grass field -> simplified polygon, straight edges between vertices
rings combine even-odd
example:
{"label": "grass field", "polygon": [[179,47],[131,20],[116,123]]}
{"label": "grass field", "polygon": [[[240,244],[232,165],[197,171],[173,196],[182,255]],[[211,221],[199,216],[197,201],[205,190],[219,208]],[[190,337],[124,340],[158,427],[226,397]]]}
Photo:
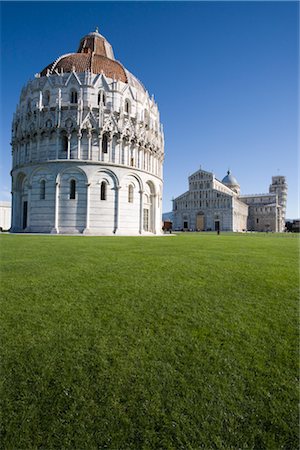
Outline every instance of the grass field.
{"label": "grass field", "polygon": [[283,449],[298,450],[298,241],[295,235],[251,234],[244,235],[185,233],[174,237],[148,238],[120,238],[7,235],[1,237],[1,411],[1,448],[6,450],[57,449],[225,449]]}

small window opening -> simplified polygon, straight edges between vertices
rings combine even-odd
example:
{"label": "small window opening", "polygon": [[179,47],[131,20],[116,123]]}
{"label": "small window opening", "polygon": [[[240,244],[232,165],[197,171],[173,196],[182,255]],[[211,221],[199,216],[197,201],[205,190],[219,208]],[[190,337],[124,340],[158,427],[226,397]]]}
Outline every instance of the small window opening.
{"label": "small window opening", "polygon": [[102,200],[106,200],[107,198],[107,183],[103,181],[101,182],[100,195],[100,199]]}
{"label": "small window opening", "polygon": [[76,195],[76,182],[73,178],[70,182],[70,199],[75,199]]}
{"label": "small window opening", "polygon": [[78,95],[76,90],[72,90],[70,94],[70,102],[74,104],[77,104],[78,102]]}
{"label": "small window opening", "polygon": [[68,150],[68,139],[66,135],[63,135],[62,138],[62,148],[64,152],[67,152]]}
{"label": "small window opening", "polygon": [[128,188],[128,201],[129,203],[133,203],[133,200],[134,190],[132,185],[129,185]]}
{"label": "small window opening", "polygon": [[40,185],[40,199],[43,200],[45,199],[45,192],[46,184],[45,180],[41,180]]}
{"label": "small window opening", "polygon": [[147,209],[143,209],[143,229],[144,231],[148,231],[149,229],[149,210]]}
{"label": "small window opening", "polygon": [[108,151],[108,138],[106,134],[104,134],[102,138],[102,149],[103,153],[107,153]]}
{"label": "small window opening", "polygon": [[104,106],[106,105],[106,101],[105,94],[103,91],[99,91],[98,96],[98,105],[102,104]]}
{"label": "small window opening", "polygon": [[48,106],[50,102],[50,92],[48,91],[46,91],[43,96],[43,102],[44,106]]}
{"label": "small window opening", "polygon": [[129,100],[125,100],[125,113],[130,114],[130,104]]}

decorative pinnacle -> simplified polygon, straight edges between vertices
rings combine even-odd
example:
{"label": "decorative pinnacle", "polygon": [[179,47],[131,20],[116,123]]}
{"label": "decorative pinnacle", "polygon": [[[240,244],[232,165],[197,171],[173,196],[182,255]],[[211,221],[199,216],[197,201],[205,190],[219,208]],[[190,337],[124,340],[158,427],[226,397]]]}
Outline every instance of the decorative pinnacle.
{"label": "decorative pinnacle", "polygon": [[99,33],[99,29],[97,25],[95,31],[97,33]]}

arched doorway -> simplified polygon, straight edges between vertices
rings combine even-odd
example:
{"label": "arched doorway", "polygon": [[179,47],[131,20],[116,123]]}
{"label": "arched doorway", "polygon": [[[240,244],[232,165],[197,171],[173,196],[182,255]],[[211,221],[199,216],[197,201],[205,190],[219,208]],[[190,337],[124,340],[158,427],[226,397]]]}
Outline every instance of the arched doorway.
{"label": "arched doorway", "polygon": [[204,231],[205,229],[205,216],[203,212],[201,211],[197,213],[196,220],[196,227],[197,231]]}
{"label": "arched doorway", "polygon": [[215,215],[214,220],[214,230],[219,232],[221,229],[221,223],[219,215]]}
{"label": "arched doorway", "polygon": [[26,229],[28,225],[28,215],[29,211],[28,198],[28,184],[26,176],[24,173],[20,173],[17,177],[15,188],[13,194],[14,198],[13,199],[13,231],[22,231]]}

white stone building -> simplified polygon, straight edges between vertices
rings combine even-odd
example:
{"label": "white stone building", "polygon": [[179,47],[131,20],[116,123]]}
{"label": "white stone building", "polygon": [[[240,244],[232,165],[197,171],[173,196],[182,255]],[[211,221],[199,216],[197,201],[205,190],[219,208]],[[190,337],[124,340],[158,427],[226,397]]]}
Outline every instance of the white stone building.
{"label": "white stone building", "polygon": [[8,231],[10,229],[11,225],[11,203],[6,201],[0,201],[0,229],[4,231]]}
{"label": "white stone building", "polygon": [[61,56],[48,66],[23,88],[18,106],[13,120],[12,143],[13,166],[12,171],[12,232],[78,233],[104,235],[132,235],[161,233],[164,146],[164,138],[157,105],[139,81],[114,58],[112,47],[104,37],[96,31],[82,38],[77,52]]}
{"label": "white stone building", "polygon": [[256,231],[283,231],[285,226],[285,215],[287,192],[287,185],[284,176],[272,177],[272,183],[267,194],[240,195],[240,185],[234,176],[228,171],[222,182],[215,178],[215,174],[200,169],[189,177],[189,190],[173,200],[173,228],[179,230],[187,230],[208,231],[217,230],[238,232],[247,230]]}

